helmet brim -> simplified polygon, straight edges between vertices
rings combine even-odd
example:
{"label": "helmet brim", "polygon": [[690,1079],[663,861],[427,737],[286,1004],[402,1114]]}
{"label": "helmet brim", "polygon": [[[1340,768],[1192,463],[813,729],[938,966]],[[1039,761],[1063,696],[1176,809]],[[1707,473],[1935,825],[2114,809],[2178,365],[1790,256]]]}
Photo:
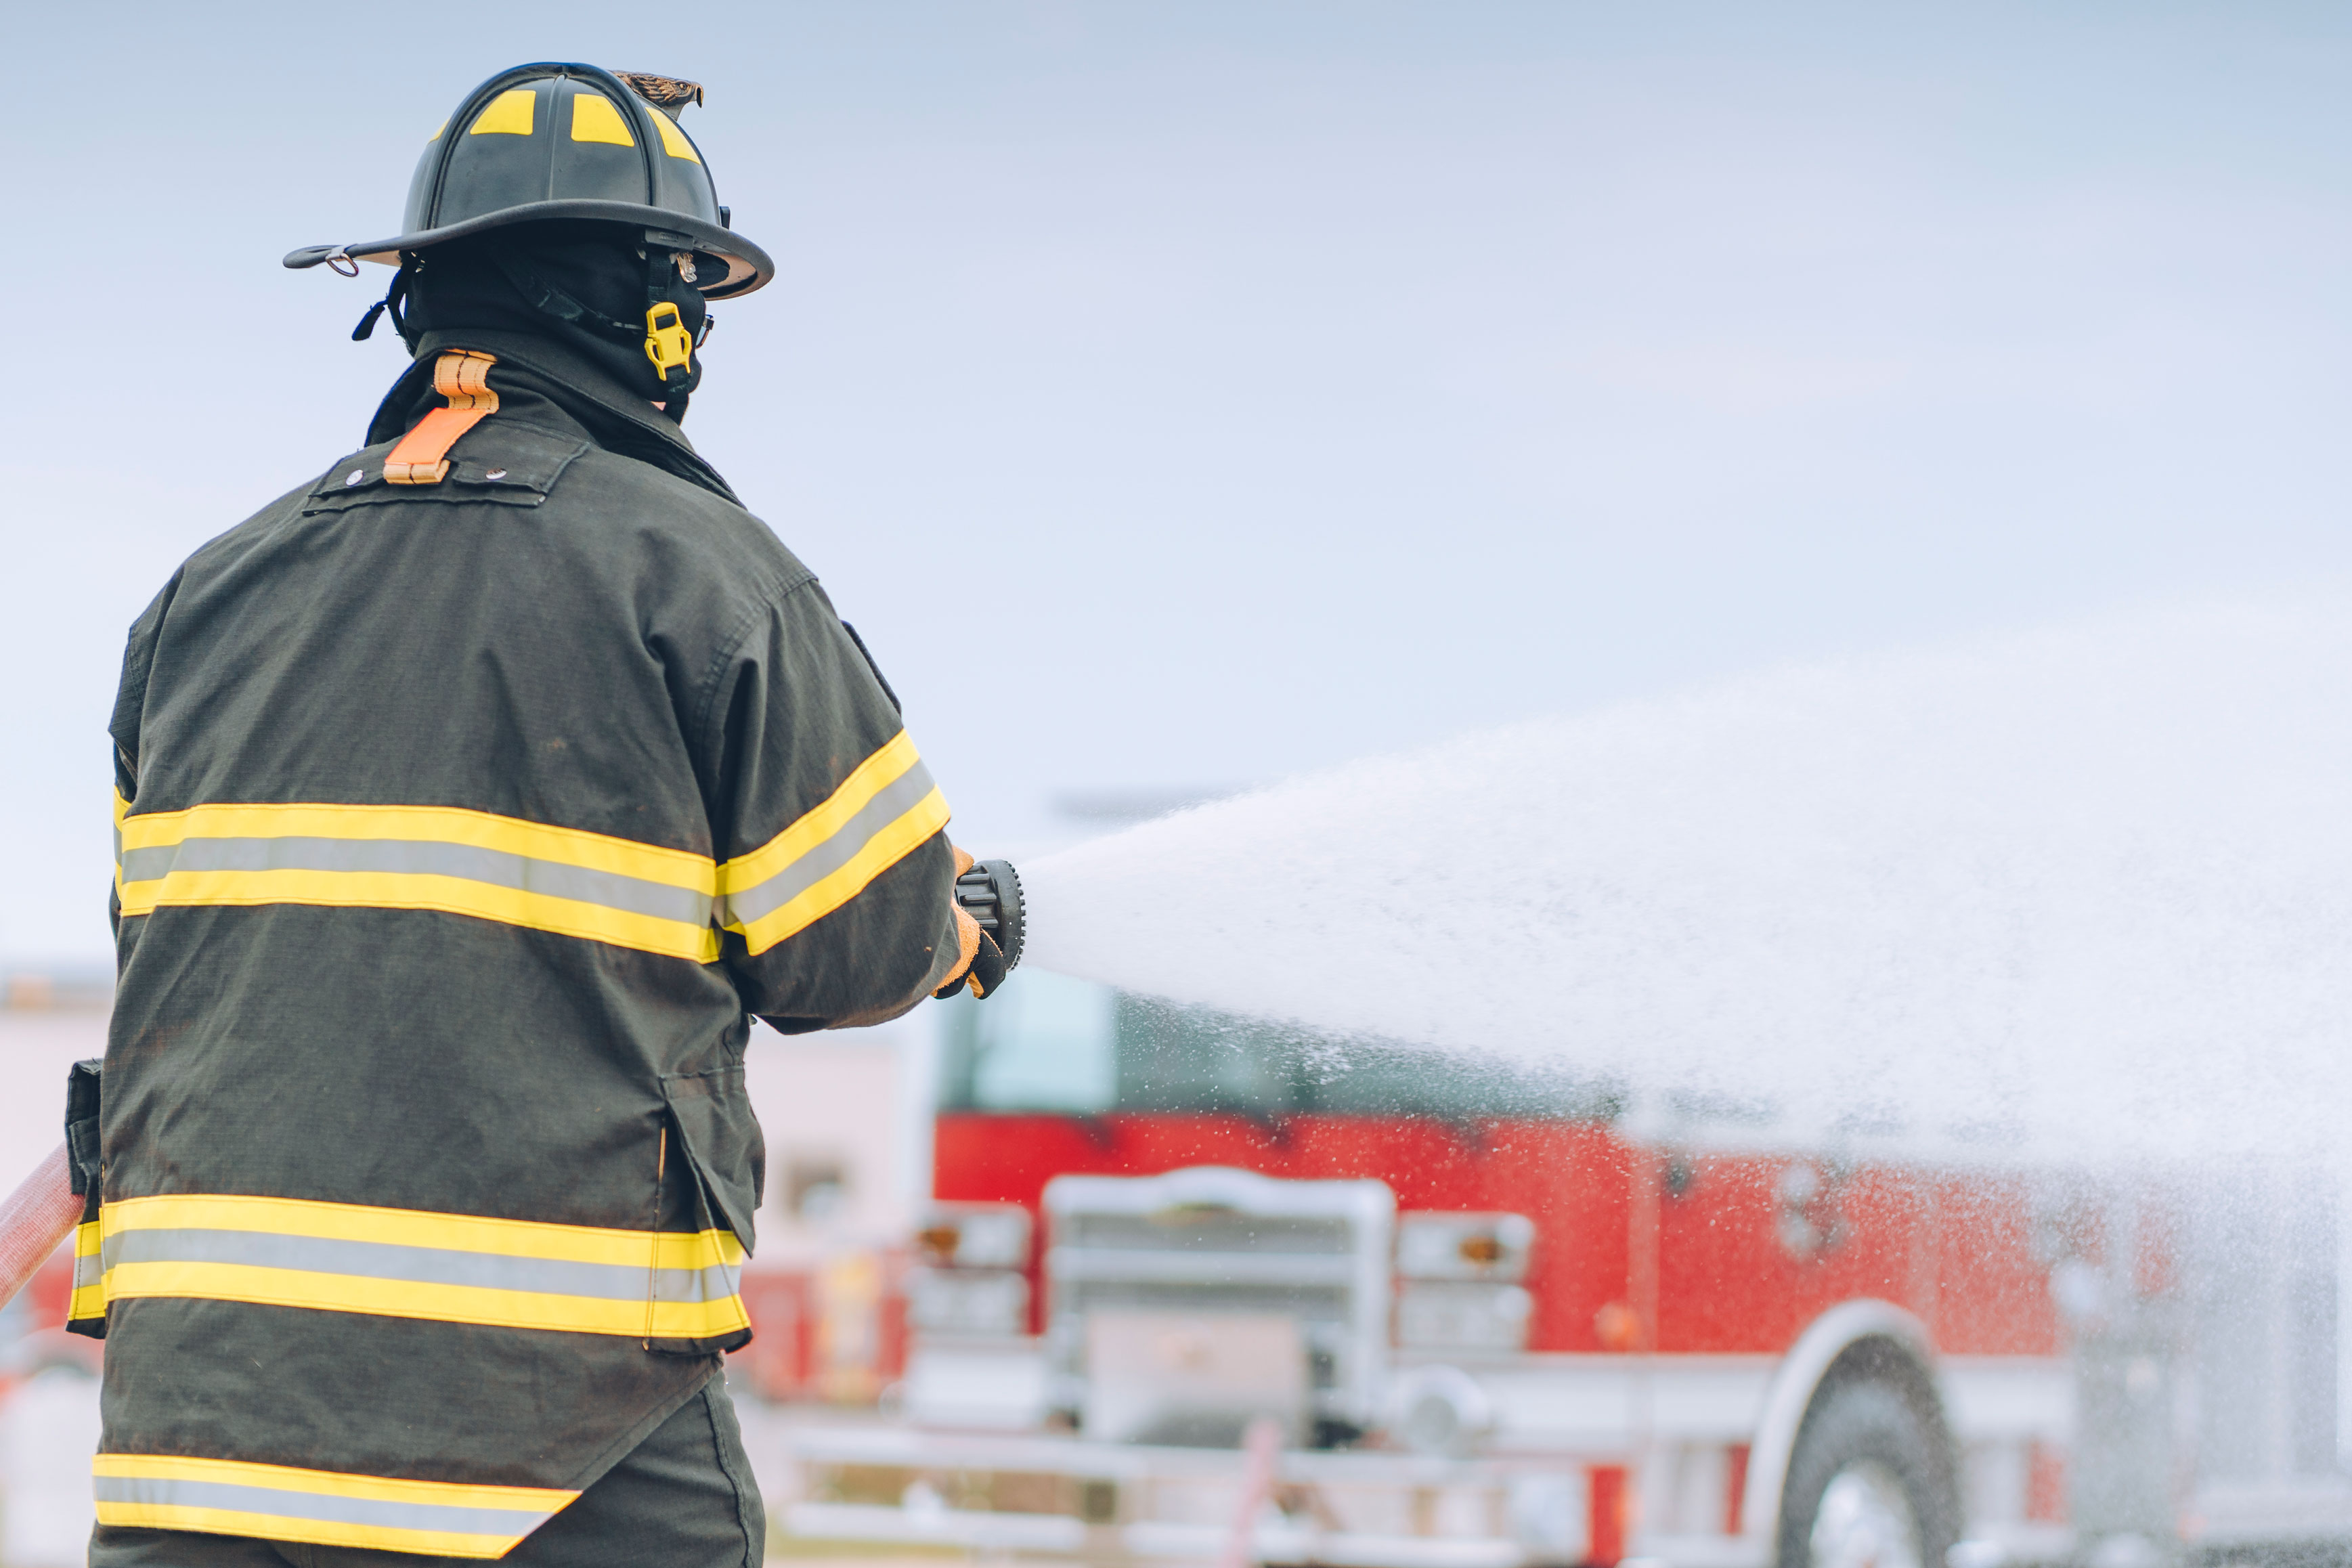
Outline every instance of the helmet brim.
{"label": "helmet brim", "polygon": [[640,204],[594,199],[559,199],[520,205],[443,226],[381,240],[341,246],[310,246],[289,253],[282,261],[289,269],[310,268],[336,257],[396,265],[403,251],[416,251],[520,224],[555,220],[589,220],[683,235],[692,243],[677,247],[719,257],[728,262],[728,276],[710,284],[698,280],[695,286],[707,299],[738,298],[766,285],[774,276],[775,264],[764,250],[730,230],[686,214]]}

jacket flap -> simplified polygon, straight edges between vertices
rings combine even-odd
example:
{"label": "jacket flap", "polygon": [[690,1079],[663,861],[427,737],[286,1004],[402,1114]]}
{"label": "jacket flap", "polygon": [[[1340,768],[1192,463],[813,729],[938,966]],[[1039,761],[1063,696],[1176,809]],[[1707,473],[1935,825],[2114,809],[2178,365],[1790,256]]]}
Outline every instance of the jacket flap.
{"label": "jacket flap", "polygon": [[308,494],[302,510],[308,514],[374,502],[436,500],[531,506],[542,503],[566,468],[590,447],[586,440],[492,416],[464,435],[451,451],[448,476],[437,485],[388,484],[383,478],[384,458],[397,442],[382,443],[365,447],[337,463]]}
{"label": "jacket flap", "polygon": [[70,1164],[69,1179],[73,1193],[86,1195],[97,1183],[100,1166],[100,1128],[102,1058],[78,1061],[69,1068],[65,1128]]}
{"label": "jacket flap", "polygon": [[743,1067],[739,1064],[700,1073],[663,1076],[661,1084],[689,1157],[719,1215],[750,1252],[754,1245],[752,1216],[760,1200],[764,1173],[764,1138],[748,1099]]}

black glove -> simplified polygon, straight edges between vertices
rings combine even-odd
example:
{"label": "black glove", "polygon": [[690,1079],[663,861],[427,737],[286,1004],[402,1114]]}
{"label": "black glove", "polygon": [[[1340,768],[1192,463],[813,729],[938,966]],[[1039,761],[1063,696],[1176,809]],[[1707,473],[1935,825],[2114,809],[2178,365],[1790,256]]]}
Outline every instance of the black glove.
{"label": "black glove", "polygon": [[[1001,948],[986,931],[975,930],[978,946],[974,956],[962,972],[933,994],[936,998],[944,999],[966,988],[976,997],[983,998],[992,994],[1003,983],[1010,967]],[[971,917],[961,916],[959,924]]]}

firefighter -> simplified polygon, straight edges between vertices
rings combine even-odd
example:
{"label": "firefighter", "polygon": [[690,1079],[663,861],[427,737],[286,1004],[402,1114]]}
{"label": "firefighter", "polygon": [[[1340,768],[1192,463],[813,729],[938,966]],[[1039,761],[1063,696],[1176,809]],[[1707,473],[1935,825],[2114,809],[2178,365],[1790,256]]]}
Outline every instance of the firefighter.
{"label": "firefighter", "polygon": [[[114,716],[119,984],[101,1080],[76,1079],[76,1184],[85,1188],[72,1326],[107,1340],[93,1565],[382,1564],[469,1557],[556,1564],[740,1564],[761,1560],[764,1521],[720,1375],[720,1355],[751,1337],[737,1273],[751,1245],[764,1157],[742,1065],[752,1016],[787,1033],[877,1022],[961,985],[985,994],[1003,957],[950,899],[963,858],[891,691],[808,570],[751,514],[679,431],[701,373],[708,304],[766,284],[771,258],[735,234],[678,110],[701,96],[692,83],[547,63],[508,70],[473,91],[427,145],[397,238],[295,252],[287,265],[392,263],[391,288],[355,336],[387,316],[415,355],[355,450],[194,553],[131,627]],[[261,421],[300,387],[274,343],[261,336],[233,346],[222,387]]]}

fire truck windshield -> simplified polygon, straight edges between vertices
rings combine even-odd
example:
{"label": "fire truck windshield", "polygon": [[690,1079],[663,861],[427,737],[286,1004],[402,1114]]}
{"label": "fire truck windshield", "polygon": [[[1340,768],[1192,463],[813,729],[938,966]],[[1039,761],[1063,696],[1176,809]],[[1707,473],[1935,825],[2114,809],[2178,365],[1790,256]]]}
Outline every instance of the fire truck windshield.
{"label": "fire truck windshield", "polygon": [[1421,1115],[1447,1119],[1511,1116],[1606,1118],[1620,1107],[1616,1087],[1595,1078],[1486,1061],[1384,1041],[1333,1038],[1299,1027],[1195,1009],[1040,972],[1023,972],[984,1004],[959,997],[944,1005],[940,1097],[941,1109],[1099,1114],[1112,1111],[1223,1112],[1267,1117],[1301,1114]]}

